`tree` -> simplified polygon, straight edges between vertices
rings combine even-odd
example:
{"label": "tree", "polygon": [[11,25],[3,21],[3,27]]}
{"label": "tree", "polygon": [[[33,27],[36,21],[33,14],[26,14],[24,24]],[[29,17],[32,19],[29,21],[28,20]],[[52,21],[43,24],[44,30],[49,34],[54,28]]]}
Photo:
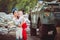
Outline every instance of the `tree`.
{"label": "tree", "polygon": [[1,11],[7,12],[7,5],[8,1],[6,0],[2,1],[4,0],[0,0],[0,11]]}
{"label": "tree", "polygon": [[36,4],[38,0],[0,0],[0,11],[3,11],[9,13],[11,12],[12,8],[16,7],[16,8],[20,9],[24,8],[27,12],[30,8],[33,8]]}
{"label": "tree", "polygon": [[11,12],[11,9],[15,6],[16,2],[16,0],[0,0],[0,11],[2,12],[6,12],[7,13]]}
{"label": "tree", "polygon": [[23,8],[27,11],[31,8],[32,8],[36,5],[38,0],[17,0],[17,3],[15,7],[19,8],[17,9],[22,9]]}
{"label": "tree", "polygon": [[43,0],[49,2],[54,1],[52,0]]}

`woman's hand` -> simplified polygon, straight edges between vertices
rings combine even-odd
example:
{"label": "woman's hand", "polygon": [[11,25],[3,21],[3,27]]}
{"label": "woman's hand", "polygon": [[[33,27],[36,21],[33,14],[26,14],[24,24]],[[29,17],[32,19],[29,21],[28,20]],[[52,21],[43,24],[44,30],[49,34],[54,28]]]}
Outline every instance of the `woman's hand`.
{"label": "woman's hand", "polygon": [[22,27],[20,23],[18,26],[18,27]]}

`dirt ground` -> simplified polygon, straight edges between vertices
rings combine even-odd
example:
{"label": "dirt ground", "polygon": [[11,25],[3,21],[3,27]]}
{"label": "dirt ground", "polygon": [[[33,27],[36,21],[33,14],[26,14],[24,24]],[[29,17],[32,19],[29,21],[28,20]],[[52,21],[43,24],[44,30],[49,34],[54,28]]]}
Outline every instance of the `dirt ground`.
{"label": "dirt ground", "polygon": [[[0,34],[0,40],[15,40],[15,34],[13,33],[11,33],[12,35],[9,34],[3,35]],[[55,28],[57,29],[57,34],[55,40],[60,40],[60,27]],[[39,40],[41,39],[35,36],[32,36],[28,35],[28,39],[26,40]]]}

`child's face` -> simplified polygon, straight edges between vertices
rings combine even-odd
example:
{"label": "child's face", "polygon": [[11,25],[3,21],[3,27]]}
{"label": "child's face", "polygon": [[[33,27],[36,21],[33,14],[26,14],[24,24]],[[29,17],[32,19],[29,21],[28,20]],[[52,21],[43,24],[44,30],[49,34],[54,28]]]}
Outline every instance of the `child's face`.
{"label": "child's face", "polygon": [[18,11],[18,15],[21,16],[23,15],[23,12],[22,11]]}

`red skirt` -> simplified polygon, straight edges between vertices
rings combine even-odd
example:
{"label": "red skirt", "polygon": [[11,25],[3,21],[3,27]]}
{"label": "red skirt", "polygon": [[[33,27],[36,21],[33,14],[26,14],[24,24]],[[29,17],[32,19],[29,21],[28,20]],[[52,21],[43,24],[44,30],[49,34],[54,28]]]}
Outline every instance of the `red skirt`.
{"label": "red skirt", "polygon": [[22,33],[23,37],[23,40],[27,40],[27,35],[26,30],[23,29],[23,35]]}
{"label": "red skirt", "polygon": [[23,30],[22,36],[23,34],[23,40],[27,40],[27,33],[25,29],[26,27],[27,29],[27,24],[25,22],[22,26]]}

